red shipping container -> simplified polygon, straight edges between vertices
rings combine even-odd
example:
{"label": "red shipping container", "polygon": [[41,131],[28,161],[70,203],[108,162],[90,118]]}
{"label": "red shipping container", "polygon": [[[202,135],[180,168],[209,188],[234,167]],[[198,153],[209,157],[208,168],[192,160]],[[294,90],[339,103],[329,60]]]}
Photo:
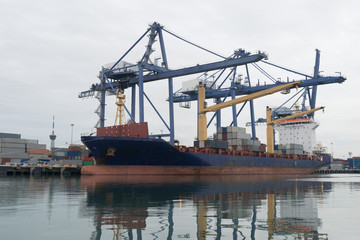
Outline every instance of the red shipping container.
{"label": "red shipping container", "polygon": [[50,152],[46,149],[27,149],[27,153],[29,154],[44,155],[48,155],[49,153]]}
{"label": "red shipping container", "polygon": [[81,147],[79,146],[69,146],[68,149],[68,151],[81,151]]}
{"label": "red shipping container", "polygon": [[97,136],[112,136],[117,137],[115,136],[130,137],[137,137],[144,138],[148,136],[148,126],[147,122],[143,122],[145,123],[138,123],[130,124],[115,126],[101,128],[97,128]]}
{"label": "red shipping container", "polygon": [[259,146],[259,151],[262,152],[266,152],[266,146],[268,145],[262,144]]}
{"label": "red shipping container", "polygon": [[227,140],[227,133],[223,133],[222,136],[222,140]]}
{"label": "red shipping container", "polygon": [[1,165],[6,165],[7,162],[11,162],[11,159],[9,158],[2,158],[1,161]]}

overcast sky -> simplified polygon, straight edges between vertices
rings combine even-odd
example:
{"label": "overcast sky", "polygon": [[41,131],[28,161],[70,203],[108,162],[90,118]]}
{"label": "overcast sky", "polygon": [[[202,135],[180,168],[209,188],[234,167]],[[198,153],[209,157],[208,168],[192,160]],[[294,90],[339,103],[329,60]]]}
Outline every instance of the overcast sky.
{"label": "overcast sky", "polygon": [[[325,113],[316,113],[316,119],[321,124],[317,131],[317,139],[338,157],[347,157],[349,152],[360,157],[360,113],[359,80],[360,70],[357,58],[360,52],[360,18],[358,1],[307,0],[277,1],[256,0],[252,1],[227,0],[221,1],[165,1],[65,0],[61,1],[49,0],[0,0],[0,35],[0,81],[1,107],[0,132],[19,133],[23,138],[38,139],[49,146],[53,114],[55,119],[56,146],[64,146],[71,142],[71,124],[74,124],[73,133],[74,143],[80,143],[80,134],[92,132],[98,119],[94,112],[98,106],[97,99],[79,99],[78,94],[98,82],[97,75],[103,65],[117,60],[145,32],[149,25],[156,21],[171,31],[189,40],[224,56],[229,56],[237,49],[242,48],[254,53],[259,50],[267,52],[270,62],[312,75],[315,59],[315,49],[321,49],[320,71],[325,75],[335,75],[337,71],[348,78],[343,84],[333,84],[318,87],[317,106],[326,106]],[[165,41],[170,69],[220,60],[214,56],[184,44],[166,34]],[[193,101],[191,111],[176,107],[175,118],[176,136],[182,143],[190,145],[196,135],[196,105]],[[167,119],[166,80],[145,85],[145,90]],[[275,106],[282,103],[279,96],[255,101],[256,118],[265,117],[265,105]],[[145,117],[151,132],[167,131],[150,109]],[[115,97],[107,97],[106,125],[113,125],[115,116]],[[140,60],[145,50],[147,37],[126,60],[135,63]],[[196,75],[174,80],[175,90],[181,87],[181,81],[195,79]],[[265,126],[258,126],[257,131],[261,141],[265,143]],[[245,113],[239,122],[244,124],[250,120]],[[158,50],[151,55],[152,60],[160,55]],[[273,77],[287,77],[275,71]],[[223,126],[231,123],[224,121]]]}

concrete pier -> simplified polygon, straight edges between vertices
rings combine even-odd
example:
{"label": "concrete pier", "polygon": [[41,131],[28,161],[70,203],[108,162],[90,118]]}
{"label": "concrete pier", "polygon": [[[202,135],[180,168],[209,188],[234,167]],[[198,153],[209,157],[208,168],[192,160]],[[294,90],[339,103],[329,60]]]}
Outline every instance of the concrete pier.
{"label": "concrete pier", "polygon": [[3,165],[1,166],[0,167],[0,176],[15,175],[31,175],[35,176],[50,175],[58,175],[67,176],[80,175],[81,173],[81,167],[79,166],[74,167],[70,166],[16,166],[7,166]]}
{"label": "concrete pier", "polygon": [[360,169],[320,169],[313,173],[318,174],[345,174],[360,173]]}

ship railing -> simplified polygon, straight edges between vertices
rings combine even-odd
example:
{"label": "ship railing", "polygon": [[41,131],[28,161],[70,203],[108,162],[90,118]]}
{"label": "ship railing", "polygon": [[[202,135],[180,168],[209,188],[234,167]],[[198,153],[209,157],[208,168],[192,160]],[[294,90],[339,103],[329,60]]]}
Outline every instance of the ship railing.
{"label": "ship railing", "polygon": [[227,155],[248,156],[256,157],[273,158],[292,159],[303,160],[307,160],[320,161],[320,159],[318,156],[304,155],[279,154],[274,153],[262,152],[261,152],[239,151],[234,149],[221,149],[207,148],[189,147],[182,145],[175,145],[177,146],[173,146],[180,152],[200,153],[209,154],[218,154]]}

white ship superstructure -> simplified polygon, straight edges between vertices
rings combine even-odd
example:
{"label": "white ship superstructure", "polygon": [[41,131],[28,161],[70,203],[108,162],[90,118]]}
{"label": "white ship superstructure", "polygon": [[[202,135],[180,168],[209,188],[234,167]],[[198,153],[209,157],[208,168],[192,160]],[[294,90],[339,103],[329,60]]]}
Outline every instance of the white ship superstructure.
{"label": "white ship superstructure", "polygon": [[305,152],[312,154],[314,149],[316,145],[316,128],[320,125],[312,118],[299,118],[297,119],[287,120],[277,124],[274,127],[275,131],[277,131],[278,139],[279,139],[278,143],[283,145],[290,144],[299,144],[303,145]]}

